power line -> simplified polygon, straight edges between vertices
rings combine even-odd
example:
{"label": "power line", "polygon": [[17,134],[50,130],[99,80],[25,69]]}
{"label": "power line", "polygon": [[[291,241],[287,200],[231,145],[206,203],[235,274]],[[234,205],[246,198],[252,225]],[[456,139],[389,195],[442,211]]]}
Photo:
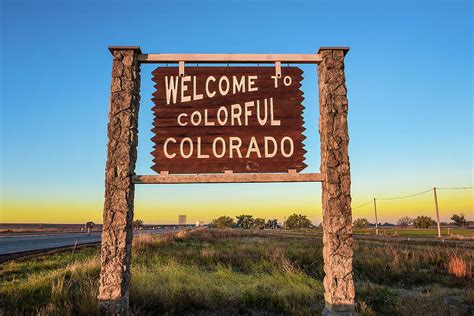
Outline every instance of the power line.
{"label": "power line", "polygon": [[375,198],[378,200],[393,200],[409,198],[415,196],[427,193],[433,191],[433,189],[431,189],[417,193],[409,195],[396,197],[388,198]]}
{"label": "power line", "polygon": [[474,187],[454,187],[440,188],[436,187],[436,189],[441,190],[458,190],[469,189],[473,189]]}
{"label": "power line", "polygon": [[373,200],[371,200],[367,202],[357,206],[353,207],[352,208],[352,209],[356,209],[367,205],[373,202]]}
{"label": "power line", "polygon": [[[395,200],[408,198],[424,194],[433,191],[433,189],[429,189],[424,191],[413,194],[403,196],[386,198],[376,198],[376,200],[386,200],[384,201],[391,200]],[[437,190],[459,190],[470,189],[474,189],[474,187],[444,187],[440,188],[436,187]],[[367,202],[351,208],[353,209],[357,209],[372,203],[374,201],[372,200],[371,200]]]}

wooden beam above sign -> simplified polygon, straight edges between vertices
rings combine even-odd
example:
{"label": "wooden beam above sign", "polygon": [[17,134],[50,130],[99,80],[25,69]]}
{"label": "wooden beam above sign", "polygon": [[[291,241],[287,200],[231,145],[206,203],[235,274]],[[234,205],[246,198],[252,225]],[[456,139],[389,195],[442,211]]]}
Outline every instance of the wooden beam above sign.
{"label": "wooden beam above sign", "polygon": [[217,183],[268,183],[291,182],[321,182],[325,180],[323,174],[319,173],[298,173],[275,174],[236,174],[232,173],[216,174],[179,175],[172,175],[165,173],[162,175],[136,175],[132,177],[132,182],[135,184],[170,184]]}
{"label": "wooden beam above sign", "polygon": [[138,57],[139,62],[144,63],[176,63],[180,62],[193,63],[268,63],[273,63],[277,62],[286,63],[311,64],[319,64],[322,60],[319,54],[139,54]]}

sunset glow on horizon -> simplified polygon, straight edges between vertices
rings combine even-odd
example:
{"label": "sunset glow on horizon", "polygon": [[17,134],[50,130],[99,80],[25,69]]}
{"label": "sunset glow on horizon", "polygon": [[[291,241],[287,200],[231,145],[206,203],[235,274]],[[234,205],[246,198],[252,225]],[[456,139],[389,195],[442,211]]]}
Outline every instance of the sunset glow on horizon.
{"label": "sunset glow on horizon", "polygon": [[[248,2],[221,4],[217,2],[207,9],[193,2],[150,4],[148,9],[128,3],[113,7],[106,3],[57,2],[38,4],[33,1],[19,2],[3,2],[1,128],[1,200],[0,223],[69,223],[102,222],[104,183],[112,57],[107,49],[108,45],[140,45],[143,53],[315,53],[320,46],[350,46],[345,62],[349,109],[349,153],[351,165],[353,219],[364,217],[374,223],[373,197],[380,199],[377,203],[379,222],[395,223],[400,217],[425,215],[435,218],[433,191],[405,199],[382,200],[414,194],[436,187],[453,188],[473,186],[473,137],[472,44],[466,37],[472,38],[472,7],[467,0],[448,3],[410,2],[390,3],[369,14],[370,3],[356,4],[305,3],[297,6],[282,6]],[[201,220],[207,223],[218,216],[247,214],[268,219],[276,218],[281,222],[292,213],[305,214],[316,225],[321,221],[321,183],[282,183],[276,184],[164,185],[135,185],[135,216],[146,223],[176,224],[180,214],[186,214],[189,224]],[[303,71],[305,146],[307,168],[302,172],[319,172],[320,156],[318,126],[319,106],[316,65],[298,65]],[[139,120],[139,142],[136,175],[154,174],[152,158],[153,87],[152,72],[158,65],[143,64],[141,70],[141,100]],[[441,221],[448,222],[453,214],[463,213],[469,221],[474,221],[474,189],[444,190],[438,191]],[[335,6],[341,18],[335,27],[331,14],[314,14],[319,10],[334,10]],[[125,25],[116,28],[118,16],[128,16]],[[290,19],[292,23],[275,23],[275,16]]]}

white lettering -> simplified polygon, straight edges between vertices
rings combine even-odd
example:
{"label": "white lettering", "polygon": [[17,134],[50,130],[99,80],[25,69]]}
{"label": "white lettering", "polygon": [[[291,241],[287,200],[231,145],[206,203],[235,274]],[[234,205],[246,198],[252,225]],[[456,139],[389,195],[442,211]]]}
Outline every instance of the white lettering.
{"label": "white lettering", "polygon": [[[225,141],[222,137],[218,137],[214,139],[212,146],[213,155],[217,158],[221,158],[225,155],[226,149],[226,145]],[[216,149],[216,145],[218,141],[222,144],[222,152],[219,154],[218,154]]]}
{"label": "white lettering", "polygon": [[185,76],[181,78],[181,102],[187,102],[191,101],[191,96],[186,96],[185,97],[184,92],[188,90],[187,83],[187,82],[191,81],[191,76]]}
{"label": "white lettering", "polygon": [[216,92],[214,91],[211,93],[209,89],[209,81],[214,81],[215,83],[216,79],[214,76],[210,76],[206,79],[205,90],[206,90],[206,94],[209,98],[213,98],[215,96]]}
{"label": "white lettering", "polygon": [[260,125],[263,126],[266,124],[267,120],[268,113],[267,110],[267,99],[264,99],[264,103],[265,115],[264,119],[261,118],[260,101],[261,100],[257,100],[257,118]]}
{"label": "white lettering", "polygon": [[[217,119],[218,123],[222,126],[226,125],[228,118],[228,112],[226,108],[226,107],[223,106],[219,108],[217,114]],[[224,113],[224,119],[221,118],[221,113]]]}
{"label": "white lettering", "polygon": [[[202,117],[200,112],[198,111],[194,111],[191,115],[191,121],[192,125],[197,126],[201,123]],[[195,117],[197,117],[197,120],[195,120]]]}
{"label": "white lettering", "polygon": [[197,157],[198,159],[202,159],[209,158],[209,156],[210,155],[206,154],[205,155],[201,153],[201,137],[197,137]]}
{"label": "white lettering", "polygon": [[278,80],[279,78],[275,75],[276,76],[271,76],[272,79],[274,79],[274,87],[277,88],[278,88]]}
{"label": "white lettering", "polygon": [[216,124],[213,122],[209,122],[208,119],[208,111],[206,108],[205,110],[204,118],[205,124],[203,125],[208,126],[213,126]]}
{"label": "white lettering", "polygon": [[[226,76],[222,76],[219,80],[219,91],[222,96],[224,96],[228,94],[230,88],[230,84],[229,80]],[[222,83],[225,82],[226,88],[224,89],[223,90]]]}
{"label": "white lettering", "polygon": [[253,101],[249,101],[251,102],[245,102],[244,105],[244,109],[245,115],[244,113],[245,119],[245,126],[248,126],[248,120],[250,115],[252,115],[252,111],[248,109],[250,108],[248,107],[254,107],[255,102]]}
{"label": "white lettering", "polygon": [[254,152],[257,154],[258,158],[261,158],[261,154],[255,137],[252,136],[250,141],[248,150],[246,156],[246,158],[249,158],[251,153]]}
{"label": "white lettering", "polygon": [[259,79],[258,78],[258,76],[248,76],[248,92],[258,91],[258,87],[253,87],[255,84],[255,80]]}
{"label": "white lettering", "polygon": [[[274,137],[269,136],[265,136],[264,139],[265,157],[266,158],[272,158],[276,155],[278,147],[277,148],[277,143]],[[270,140],[273,144],[273,149],[274,149],[272,153],[270,153],[269,148],[269,142]]]}
{"label": "white lettering", "polygon": [[[242,158],[242,154],[241,153],[240,148],[242,144],[242,140],[238,137],[229,137],[229,143],[230,141],[229,150],[230,151],[229,154],[230,158],[233,158],[233,153],[234,149],[236,150],[239,158]],[[234,141],[238,142],[236,143],[238,144],[234,144]]]}
{"label": "white lettering", "polygon": [[240,104],[235,104],[231,105],[231,123],[233,127],[235,125],[234,120],[238,120],[239,124],[239,126],[242,126],[241,118],[240,118],[242,113],[242,109]]}
{"label": "white lettering", "polygon": [[241,76],[240,81],[237,80],[236,76],[233,76],[233,94],[237,93],[235,92],[240,92],[245,93],[245,76]]}
{"label": "white lettering", "polygon": [[176,139],[171,137],[166,140],[163,146],[163,150],[165,157],[171,159],[175,157],[177,153],[169,154],[167,148],[169,142],[171,142],[176,143]]}
{"label": "white lettering", "polygon": [[189,123],[185,122],[183,123],[180,118],[183,117],[187,117],[187,114],[185,113],[180,113],[182,114],[178,115],[177,119],[178,125],[183,126],[185,126]]}
{"label": "white lettering", "polygon": [[[286,136],[287,137],[283,137],[281,141],[281,152],[284,157],[288,158],[292,156],[294,151],[294,146],[293,141],[290,137]],[[285,150],[285,140],[287,140],[288,141],[290,145],[290,149],[289,153],[286,153]]]}
{"label": "white lettering", "polygon": [[165,76],[165,84],[166,96],[167,106],[168,104],[169,106],[171,97],[173,98],[173,104],[177,103],[176,102],[177,97],[178,77],[173,76],[171,77]]}
{"label": "white lettering", "polygon": [[[273,100],[273,98],[270,98],[270,112],[271,122],[271,126],[279,126],[281,125],[281,121],[279,120],[275,120],[274,117]],[[265,102],[266,104],[266,100],[265,98]]]}
{"label": "white lettering", "polygon": [[203,99],[203,94],[197,94],[196,80],[196,76],[193,76],[193,100],[199,100]]}
{"label": "white lettering", "polygon": [[[184,159],[190,158],[193,152],[193,143],[191,139],[192,138],[186,137],[184,138],[183,138],[180,144],[180,154]],[[187,142],[189,143],[189,150],[188,154],[184,154],[184,143]]]}

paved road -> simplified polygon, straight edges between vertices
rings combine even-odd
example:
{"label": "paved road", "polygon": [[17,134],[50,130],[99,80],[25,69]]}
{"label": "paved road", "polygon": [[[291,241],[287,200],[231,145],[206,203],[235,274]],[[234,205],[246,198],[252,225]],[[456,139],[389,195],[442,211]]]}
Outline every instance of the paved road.
{"label": "paved road", "polygon": [[[42,234],[29,235],[0,237],[0,255],[12,254],[16,253],[63,247],[72,246],[77,242],[77,245],[99,242],[101,239],[100,232],[91,232],[90,235],[83,233],[67,233],[49,234],[41,235]],[[140,231],[134,235],[147,234],[158,234],[166,232],[173,231],[169,229],[161,229],[157,230],[152,230]]]}

